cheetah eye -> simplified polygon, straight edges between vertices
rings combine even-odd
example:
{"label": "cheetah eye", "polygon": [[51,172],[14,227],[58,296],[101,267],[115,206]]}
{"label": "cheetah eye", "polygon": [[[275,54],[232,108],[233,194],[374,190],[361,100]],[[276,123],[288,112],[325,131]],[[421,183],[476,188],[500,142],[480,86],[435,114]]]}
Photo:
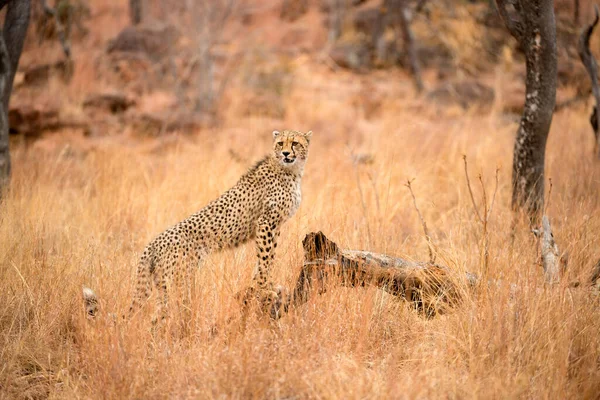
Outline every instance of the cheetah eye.
{"label": "cheetah eye", "polygon": [[277,142],[276,145],[278,147],[282,147],[283,146],[283,142]]}
{"label": "cheetah eye", "polygon": [[293,143],[292,141],[292,146],[298,146],[299,144],[299,142],[294,141]]}

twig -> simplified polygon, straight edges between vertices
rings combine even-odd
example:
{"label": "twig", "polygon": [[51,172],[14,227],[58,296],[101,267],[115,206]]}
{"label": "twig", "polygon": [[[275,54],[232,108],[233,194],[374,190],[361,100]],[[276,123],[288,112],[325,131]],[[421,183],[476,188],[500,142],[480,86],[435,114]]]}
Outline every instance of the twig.
{"label": "twig", "polygon": [[468,173],[468,167],[466,155],[463,155],[463,158],[467,183],[473,207],[478,218],[482,226],[482,235],[479,246],[480,252],[480,263],[483,277],[487,276],[489,261],[489,243],[488,224],[495,201],[499,179],[499,168],[496,169],[495,180],[495,186],[491,202],[488,209],[488,204],[487,193],[485,187],[482,174],[478,176],[482,189],[483,205],[483,214],[481,214],[475,201]]}
{"label": "twig", "polygon": [[468,188],[474,209],[477,216],[480,222],[483,222],[483,220],[476,205],[476,204],[472,190],[468,173],[467,164],[467,159],[466,155],[463,155],[464,166],[467,183]]}
{"label": "twig", "polygon": [[71,49],[65,34],[65,30],[60,20],[57,10],[47,5],[46,0],[40,0],[41,5],[46,15],[53,18],[55,25],[58,37],[66,57],[69,59],[71,58]]}
{"label": "twig", "polygon": [[429,255],[430,264],[434,264],[436,259],[431,238],[425,221],[417,205],[416,198],[413,192],[411,184],[412,182],[411,180],[407,180],[407,182],[405,185],[409,190],[412,197],[414,206],[417,212],[421,222],[426,239],[428,245]]}
{"label": "twig", "polygon": [[492,212],[494,205],[498,187],[499,181],[499,172],[500,168],[498,167],[497,166],[495,173],[495,186],[490,207],[486,217],[488,220]]}
{"label": "twig", "polygon": [[[353,162],[355,173],[357,185],[359,192],[362,207],[367,229],[369,244],[369,246],[372,238],[368,217],[367,208],[363,193],[358,170],[357,163]],[[351,158],[354,159],[354,153],[350,149]]]}
{"label": "twig", "polygon": [[553,187],[552,180],[553,179],[549,178],[549,187],[548,194],[546,198],[547,200],[545,205],[544,208],[543,214],[545,215],[547,210],[550,203],[551,196]]}
{"label": "twig", "polygon": [[501,18],[504,22],[507,28],[512,36],[519,40],[523,35],[523,29],[522,22],[519,20],[512,19],[508,12],[507,7],[507,3],[512,4],[518,12],[519,6],[518,2],[515,2],[503,0],[496,0],[497,9]]}

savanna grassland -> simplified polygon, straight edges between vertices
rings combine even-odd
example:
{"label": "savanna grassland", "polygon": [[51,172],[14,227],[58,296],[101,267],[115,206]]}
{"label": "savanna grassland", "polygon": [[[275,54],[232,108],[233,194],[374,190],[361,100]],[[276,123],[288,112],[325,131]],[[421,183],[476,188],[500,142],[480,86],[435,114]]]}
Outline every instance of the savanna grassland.
{"label": "savanna grassland", "polygon": [[[415,94],[405,73],[395,70],[359,76],[300,57],[286,64],[294,81],[280,99],[286,113],[280,118],[239,112],[246,91],[233,80],[219,125],[190,134],[173,133],[155,138],[114,130],[100,136],[86,137],[67,131],[29,141],[16,140],[12,148],[13,172],[11,187],[0,205],[0,398],[598,398],[600,391],[600,308],[598,293],[589,288],[590,272],[600,257],[600,164],[593,160],[588,108],[578,107],[555,113],[547,147],[546,176],[553,181],[547,209],[560,250],[568,253],[568,266],[559,284],[550,287],[544,283],[537,242],[526,223],[518,222],[512,239],[513,214],[510,207],[512,147],[518,120],[503,113],[501,96],[484,112],[436,108]],[[429,256],[421,225],[405,183],[409,178],[437,250],[438,260],[459,277],[465,270],[481,275],[480,251],[481,225],[474,213],[465,178],[463,155],[467,156],[469,172],[477,201],[481,200],[480,173],[489,199],[494,187],[494,172],[500,167],[497,195],[489,223],[489,281],[469,293],[451,312],[426,320],[407,303],[374,288],[332,288],[276,321],[251,315],[243,326],[213,331],[241,313],[234,294],[250,285],[256,257],[252,244],[209,257],[195,275],[189,320],[171,319],[159,334],[151,327],[151,306],[131,321],[113,318],[126,312],[133,291],[136,260],[146,243],[157,233],[193,213],[230,187],[256,161],[270,150],[272,129],[314,130],[303,182],[303,202],[298,212],[283,228],[272,277],[275,282],[292,288],[303,261],[302,239],[308,232],[321,230],[342,246],[423,260]],[[81,44],[82,63],[68,89],[53,82],[44,96],[63,95],[63,107],[76,114],[84,92],[107,82],[90,82],[88,52]],[[86,318],[80,293],[84,285],[96,290],[102,311],[94,321]],[[498,67],[488,77],[496,89],[514,84],[514,77]],[[378,92],[376,113],[364,100],[366,92]],[[103,31],[92,31],[92,40],[100,40]]]}

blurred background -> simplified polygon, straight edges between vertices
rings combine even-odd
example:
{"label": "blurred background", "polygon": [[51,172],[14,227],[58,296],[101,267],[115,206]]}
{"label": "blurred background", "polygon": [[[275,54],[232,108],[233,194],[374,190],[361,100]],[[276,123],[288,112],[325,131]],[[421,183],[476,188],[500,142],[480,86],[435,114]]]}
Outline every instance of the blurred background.
{"label": "blurred background", "polygon": [[[78,137],[102,137],[115,135],[154,137],[171,133],[187,134],[218,127],[259,125],[314,130],[339,130],[360,135],[360,120],[377,120],[392,102],[425,116],[457,115],[465,111],[481,114],[498,113],[512,120],[519,118],[524,103],[524,55],[499,18],[493,1],[409,0],[293,0],[131,1],[59,0],[45,4],[34,1],[30,27],[16,79],[9,115],[12,139],[27,142],[49,134],[72,134]],[[590,22],[593,4],[586,0],[556,0],[559,79],[557,108],[584,106],[590,92],[590,81],[577,55],[577,39],[582,25]],[[598,49],[599,41],[592,37],[592,52]]]}
{"label": "blurred background", "polygon": [[[523,52],[500,19],[491,1],[427,0],[79,0],[35,1],[10,105],[12,178],[0,208],[0,398],[130,398],[339,399],[406,398],[597,398],[600,391],[600,308],[598,304],[600,216],[600,173],[589,116],[593,105],[590,80],[576,52],[580,31],[593,17],[591,0],[555,0],[559,90],[546,150],[544,213],[550,218],[556,242],[568,265],[558,285],[545,284],[539,244],[527,222],[516,223],[511,205],[513,149],[525,98],[525,62]],[[295,216],[283,226],[272,275],[273,282],[293,289],[305,256],[301,241],[309,231],[321,231],[342,248],[374,251],[413,260],[427,260],[431,242],[438,262],[461,280],[468,271],[481,277],[482,284],[447,314],[425,319],[411,303],[371,286],[363,288],[331,287],[276,322],[251,317],[237,330],[214,332],[240,313],[235,294],[251,285],[256,256],[253,243],[208,257],[194,277],[191,318],[174,318],[164,335],[156,335],[151,323],[152,305],[134,322],[110,318],[128,311],[140,252],[153,237],[218,197],[271,148],[273,129],[314,131],[302,186],[302,204]],[[96,290],[101,316],[93,322],[86,317],[81,296],[82,285]],[[600,55],[597,31],[591,38],[591,52]],[[424,238],[421,214],[429,229],[430,242]]]}

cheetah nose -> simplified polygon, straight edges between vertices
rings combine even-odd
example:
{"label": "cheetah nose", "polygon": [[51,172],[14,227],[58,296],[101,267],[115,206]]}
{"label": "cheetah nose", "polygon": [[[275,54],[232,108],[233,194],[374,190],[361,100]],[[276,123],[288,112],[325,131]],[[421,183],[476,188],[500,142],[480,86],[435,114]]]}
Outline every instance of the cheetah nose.
{"label": "cheetah nose", "polygon": [[290,152],[286,151],[283,151],[282,153],[284,157],[286,157],[290,155]]}

